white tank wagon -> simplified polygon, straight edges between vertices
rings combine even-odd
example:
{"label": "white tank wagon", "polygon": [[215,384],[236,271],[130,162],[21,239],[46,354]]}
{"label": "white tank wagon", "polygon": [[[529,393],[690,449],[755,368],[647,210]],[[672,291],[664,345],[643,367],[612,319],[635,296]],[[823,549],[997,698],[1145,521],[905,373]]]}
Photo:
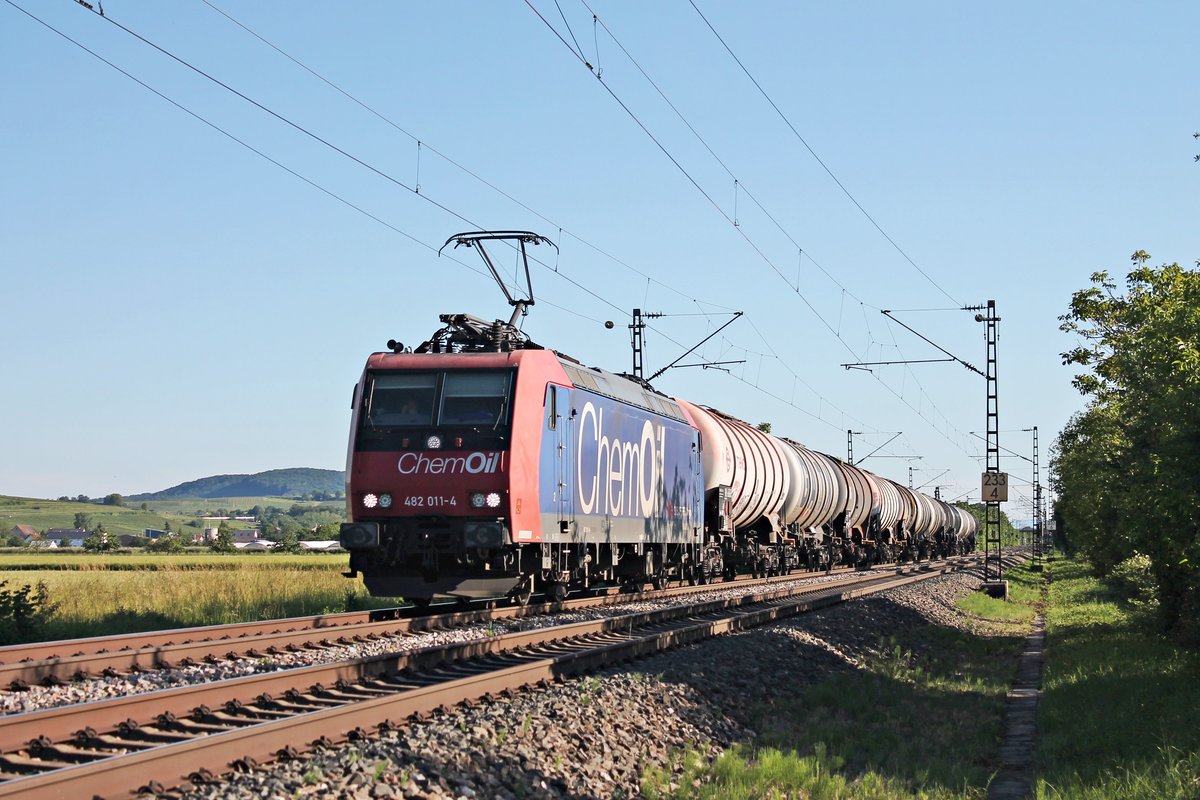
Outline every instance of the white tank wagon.
{"label": "white tank wagon", "polygon": [[700,436],[705,497],[706,547],[693,574],[705,579],[746,570],[756,575],[782,574],[797,567],[824,568],[836,563],[865,565],[887,560],[913,560],[928,556],[935,549],[934,542],[943,542],[940,551],[950,552],[955,535],[949,529],[964,522],[940,502],[829,455],[809,449],[799,442],[774,436],[718,410],[674,398]]}
{"label": "white tank wagon", "polygon": [[866,559],[865,545],[877,525],[882,505],[882,496],[877,483],[870,478],[866,472],[831,455],[819,453],[821,457],[830,462],[835,469],[844,495],[844,507],[829,525],[831,536],[829,546],[834,553],[834,558],[845,563],[863,563]]}
{"label": "white tank wagon", "polygon": [[782,445],[776,438],[748,424],[713,409],[701,407],[682,400],[676,399],[700,431],[703,443],[703,462],[706,492],[724,490],[727,502],[728,524],[734,529],[770,529],[778,533],[780,529],[780,513],[789,489],[791,473],[786,464]]}
{"label": "white tank wagon", "polygon": [[805,447],[799,443],[785,438],[780,440],[784,446],[783,450],[792,474],[789,491],[785,499],[782,513],[785,524],[794,525],[805,530],[826,526],[837,516],[845,504],[847,489],[838,469],[829,459]]}
{"label": "white tank wagon", "polygon": [[878,487],[880,494],[880,508],[877,527],[871,533],[870,542],[879,543],[884,533],[890,533],[895,531],[905,517],[908,508],[899,486],[892,481],[864,470],[867,475]]}
{"label": "white tank wagon", "polygon": [[979,527],[978,520],[969,512],[956,506],[944,504],[947,516],[947,523],[940,538],[937,542],[937,548],[943,555],[964,554],[974,550]]}
{"label": "white tank wagon", "polygon": [[915,516],[909,530],[909,548],[912,553],[909,557],[918,560],[928,557],[937,535],[950,524],[954,516],[952,507],[923,493],[913,492],[916,503]]}
{"label": "white tank wagon", "polygon": [[847,483],[841,471],[832,460],[790,439],[782,438],[783,451],[791,473],[790,487],[783,506],[782,517],[799,551],[800,561],[810,568],[827,567],[831,557],[828,543],[834,533],[834,523],[845,508],[848,491]]}

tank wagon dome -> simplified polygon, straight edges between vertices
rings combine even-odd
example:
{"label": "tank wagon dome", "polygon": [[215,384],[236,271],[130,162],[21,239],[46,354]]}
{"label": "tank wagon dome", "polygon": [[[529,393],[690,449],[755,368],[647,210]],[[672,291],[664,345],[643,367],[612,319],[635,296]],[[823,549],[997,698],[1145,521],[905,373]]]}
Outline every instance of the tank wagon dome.
{"label": "tank wagon dome", "polygon": [[730,487],[732,524],[736,527],[745,527],[764,517],[779,515],[789,488],[790,476],[782,445],[776,438],[747,423],[710,408],[698,406],[676,397],[675,402],[688,414],[693,425],[700,430],[703,442],[702,455],[706,492],[723,485]]}

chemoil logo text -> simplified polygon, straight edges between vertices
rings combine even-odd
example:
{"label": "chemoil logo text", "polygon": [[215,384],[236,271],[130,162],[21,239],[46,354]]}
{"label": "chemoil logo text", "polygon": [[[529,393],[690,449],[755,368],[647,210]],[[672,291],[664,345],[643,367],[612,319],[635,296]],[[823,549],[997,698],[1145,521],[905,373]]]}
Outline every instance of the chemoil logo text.
{"label": "chemoil logo text", "polygon": [[[577,498],[582,514],[607,514],[615,516],[654,516],[661,502],[665,455],[665,428],[647,419],[642,420],[640,431],[636,430],[636,419],[631,431],[617,431],[612,436],[605,426],[605,412],[588,400],[580,411],[577,427],[576,458]],[[616,434],[633,433],[629,441],[622,441]]]}
{"label": "chemoil logo text", "polygon": [[503,467],[503,453],[499,451],[485,452],[476,451],[466,455],[430,456],[424,453],[405,453],[399,458],[398,469],[401,474],[408,475],[420,474],[425,475],[492,474]]}

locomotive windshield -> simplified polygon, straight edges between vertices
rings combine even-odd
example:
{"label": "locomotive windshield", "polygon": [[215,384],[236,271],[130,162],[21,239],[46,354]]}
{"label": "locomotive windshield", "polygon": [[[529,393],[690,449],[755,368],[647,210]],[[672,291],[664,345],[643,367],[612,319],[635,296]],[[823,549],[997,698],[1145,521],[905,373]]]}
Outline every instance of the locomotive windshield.
{"label": "locomotive windshield", "polygon": [[509,377],[508,373],[448,373],[444,379],[441,407],[439,417],[441,425],[473,424],[493,426],[503,421],[506,413]]}
{"label": "locomotive windshield", "polygon": [[364,399],[362,423],[364,429],[455,427],[497,428],[508,423],[512,370],[472,370],[436,372],[372,372]]}
{"label": "locomotive windshield", "polygon": [[432,422],[436,384],[436,374],[390,373],[379,373],[374,376],[367,406],[367,425],[374,427],[385,427],[415,425],[429,426]]}

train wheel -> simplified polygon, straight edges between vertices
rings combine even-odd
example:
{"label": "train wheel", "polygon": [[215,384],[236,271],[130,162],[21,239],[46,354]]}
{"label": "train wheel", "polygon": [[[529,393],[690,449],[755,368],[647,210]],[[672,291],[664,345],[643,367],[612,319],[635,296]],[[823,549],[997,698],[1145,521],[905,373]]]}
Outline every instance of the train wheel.
{"label": "train wheel", "polygon": [[531,584],[529,580],[525,580],[514,589],[509,595],[510,603],[515,606],[524,607],[529,604],[532,594]]}
{"label": "train wheel", "polygon": [[651,584],[655,590],[662,590],[668,588],[669,580],[665,572],[652,576]]}
{"label": "train wheel", "polygon": [[432,598],[406,598],[415,608],[423,610],[428,609],[432,602]]}
{"label": "train wheel", "polygon": [[546,589],[548,597],[552,602],[559,603],[563,602],[567,598],[569,591],[566,583],[556,582],[548,585]]}
{"label": "train wheel", "polygon": [[724,568],[723,576],[725,581],[729,582],[734,580],[736,576],[736,571],[732,566],[728,566]]}

